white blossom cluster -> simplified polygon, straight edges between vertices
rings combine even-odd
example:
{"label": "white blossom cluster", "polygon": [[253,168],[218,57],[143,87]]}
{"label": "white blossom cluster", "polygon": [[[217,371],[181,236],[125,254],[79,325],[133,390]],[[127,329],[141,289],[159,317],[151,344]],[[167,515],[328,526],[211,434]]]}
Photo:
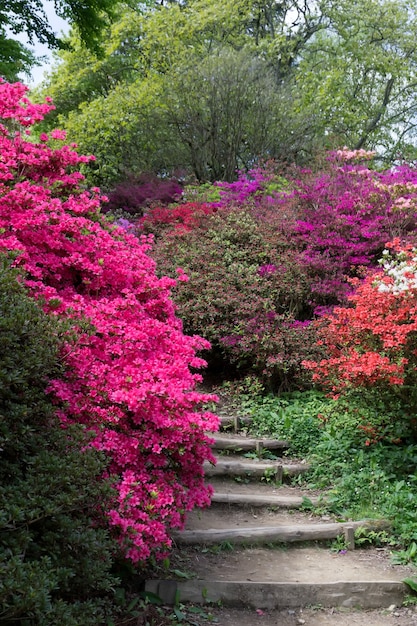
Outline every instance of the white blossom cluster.
{"label": "white blossom cluster", "polygon": [[379,262],[384,271],[384,275],[390,278],[390,282],[385,282],[382,278],[375,282],[379,292],[398,294],[403,293],[412,289],[417,289],[417,250],[413,250],[414,256],[410,257],[404,252],[400,252],[394,259],[391,255],[389,250],[385,249],[382,254],[383,258]]}

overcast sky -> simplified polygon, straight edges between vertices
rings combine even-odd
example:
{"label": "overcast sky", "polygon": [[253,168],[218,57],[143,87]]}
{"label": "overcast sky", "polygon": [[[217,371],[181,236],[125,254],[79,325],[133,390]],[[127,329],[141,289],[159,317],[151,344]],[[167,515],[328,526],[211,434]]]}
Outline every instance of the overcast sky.
{"label": "overcast sky", "polygon": [[[30,87],[36,85],[42,80],[45,71],[48,70],[52,61],[52,51],[48,49],[48,47],[37,42],[32,46],[29,45],[26,38],[23,36],[18,38],[35,52],[36,56],[47,56],[47,61],[41,66],[34,67],[32,74],[32,80],[28,83]],[[43,0],[42,2],[50,25],[53,31],[57,34],[66,33],[69,29],[69,25],[63,20],[56,15],[54,8],[54,4],[52,0]],[[23,82],[28,82],[26,78]]]}

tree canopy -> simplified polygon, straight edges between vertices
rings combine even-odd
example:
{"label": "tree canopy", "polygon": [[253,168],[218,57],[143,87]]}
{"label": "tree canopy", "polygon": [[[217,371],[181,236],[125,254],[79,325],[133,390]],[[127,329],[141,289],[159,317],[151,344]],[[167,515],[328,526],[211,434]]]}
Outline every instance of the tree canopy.
{"label": "tree canopy", "polygon": [[374,149],[388,162],[399,157],[415,158],[415,105],[414,90],[417,80],[416,24],[411,17],[417,13],[417,0],[355,0],[352,12],[352,1],[260,0],[189,0],[185,2],[154,2],[120,5],[116,21],[107,27],[102,39],[103,55],[85,51],[79,33],[73,32],[69,41],[73,49],[59,52],[60,62],[52,69],[43,90],[54,98],[61,123],[83,150],[100,155],[101,171],[92,172],[90,180],[108,186],[128,172],[149,169],[162,173],[182,167],[201,180],[235,177],[236,169],[250,167],[258,158],[305,162],[320,148],[343,147]]}
{"label": "tree canopy", "polygon": [[[30,44],[37,40],[41,43],[46,44],[51,48],[62,48],[66,45],[60,37],[54,32],[49,23],[42,0],[0,0],[0,74],[8,80],[15,80],[20,72],[29,73],[37,59],[25,45],[15,40],[15,36],[24,33],[27,37]],[[111,0],[54,0],[53,4],[57,15],[66,20],[77,29],[78,35],[83,44],[97,53],[100,49],[102,33],[110,18],[114,17],[114,10],[116,3]]]}

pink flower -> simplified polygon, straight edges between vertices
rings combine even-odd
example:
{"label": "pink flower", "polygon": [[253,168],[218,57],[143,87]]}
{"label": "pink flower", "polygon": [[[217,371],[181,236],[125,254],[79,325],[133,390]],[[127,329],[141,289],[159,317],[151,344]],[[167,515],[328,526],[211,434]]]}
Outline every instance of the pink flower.
{"label": "pink flower", "polygon": [[[82,423],[95,435],[91,445],[105,453],[109,462],[107,472],[115,477],[117,493],[115,505],[108,513],[109,524],[128,558],[137,563],[154,556],[163,556],[171,543],[170,529],[184,525],[185,511],[208,504],[212,489],[204,484],[203,462],[213,460],[209,439],[204,432],[216,430],[218,418],[199,409],[211,397],[194,391],[201,377],[193,370],[205,365],[196,352],[209,346],[204,339],[184,335],[171,298],[170,290],[177,281],[157,277],[154,263],[147,254],[152,241],[146,237],[141,239],[110,224],[100,214],[101,195],[98,188],[88,191],[82,188],[83,176],[77,170],[78,164],[92,159],[76,154],[74,146],[48,147],[46,134],[38,144],[29,142],[20,134],[12,137],[5,132],[0,135],[1,163],[0,249],[20,251],[15,264],[25,270],[27,287],[34,298],[41,300],[47,313],[71,320],[76,339],[69,338],[61,356],[68,369],[63,379],[49,381],[49,391],[57,405],[57,413],[63,424]],[[28,90],[19,83],[12,85],[0,81],[0,118],[11,118],[24,127],[29,127],[52,108],[49,104],[31,104],[25,95]],[[55,129],[50,136],[55,139],[64,139],[65,133]],[[185,273],[180,269],[178,280],[187,280]]]}
{"label": "pink flower", "polygon": [[58,140],[65,140],[66,138],[66,131],[58,129],[55,129],[51,131],[50,135],[53,139]]}

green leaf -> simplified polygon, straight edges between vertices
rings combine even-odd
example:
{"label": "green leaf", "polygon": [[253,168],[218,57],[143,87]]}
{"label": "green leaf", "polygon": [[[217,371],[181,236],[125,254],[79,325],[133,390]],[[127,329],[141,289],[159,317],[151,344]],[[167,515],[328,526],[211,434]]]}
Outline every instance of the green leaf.
{"label": "green leaf", "polygon": [[411,590],[417,593],[417,580],[412,578],[404,578],[402,582],[409,586]]}
{"label": "green leaf", "polygon": [[193,578],[193,575],[189,573],[178,569],[173,569],[175,570],[171,570],[173,574],[180,578],[187,579],[187,580]]}
{"label": "green leaf", "polygon": [[181,622],[185,620],[186,618],[186,614],[176,607],[174,607],[174,613],[179,622]]}

